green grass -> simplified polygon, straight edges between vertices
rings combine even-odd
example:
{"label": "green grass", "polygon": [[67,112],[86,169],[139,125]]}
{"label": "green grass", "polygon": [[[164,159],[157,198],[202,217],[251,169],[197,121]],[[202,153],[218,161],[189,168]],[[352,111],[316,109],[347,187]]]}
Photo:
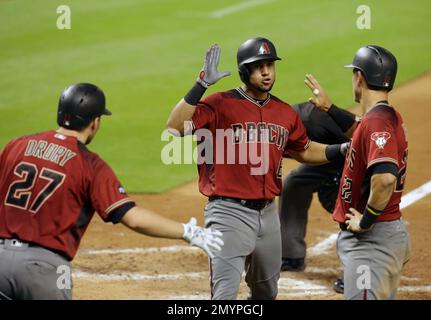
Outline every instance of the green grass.
{"label": "green grass", "polygon": [[[59,94],[69,84],[77,82],[93,82],[105,90],[109,107],[114,115],[103,120],[102,129],[90,148],[101,155],[114,169],[129,192],[159,192],[196,178],[196,167],[192,165],[163,165],[159,157],[164,144],[160,139],[168,115],[173,105],[188,91],[201,67],[205,51],[212,43],[219,43],[222,48],[220,69],[229,69],[233,75],[214,86],[209,92],[225,90],[238,85],[239,81],[236,71],[236,49],[243,41],[253,36],[262,35],[273,40],[283,60],[277,64],[277,82],[272,93],[287,101],[293,103],[308,99],[310,93],[303,83],[304,73],[313,73],[324,85],[334,101],[343,106],[352,105],[350,72],[341,66],[350,63],[357,49],[366,44],[378,44],[388,48],[397,56],[399,63],[398,85],[411,79],[429,69],[431,46],[431,24],[427,21],[431,6],[428,0],[402,1],[350,1],[336,0],[330,1],[280,0],[249,8],[218,19],[211,18],[209,13],[245,1],[158,0],[88,0],[84,1],[0,1],[0,148],[13,137],[56,127],[55,118]],[[372,8],[372,29],[361,31],[356,28],[356,7],[366,3]],[[72,11],[72,29],[60,31],[56,27],[56,7],[61,4],[68,4]]]}

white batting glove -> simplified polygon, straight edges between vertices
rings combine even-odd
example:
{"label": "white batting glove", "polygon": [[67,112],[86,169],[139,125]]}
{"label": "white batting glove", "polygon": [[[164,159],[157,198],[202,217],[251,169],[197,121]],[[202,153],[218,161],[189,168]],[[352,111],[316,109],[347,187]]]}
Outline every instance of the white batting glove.
{"label": "white batting glove", "polygon": [[220,58],[220,54],[221,48],[216,44],[210,47],[212,48],[207,50],[205,58],[203,67],[198,76],[197,81],[199,83],[204,87],[207,88],[218,81],[222,78],[230,75],[230,71],[226,71],[218,72],[217,69],[219,62]]}
{"label": "white batting glove", "polygon": [[214,258],[214,251],[220,251],[224,243],[222,239],[222,234],[220,231],[209,228],[204,228],[196,225],[197,221],[193,216],[187,224],[183,224],[184,230],[183,238],[192,245],[202,248],[208,254],[210,258]]}

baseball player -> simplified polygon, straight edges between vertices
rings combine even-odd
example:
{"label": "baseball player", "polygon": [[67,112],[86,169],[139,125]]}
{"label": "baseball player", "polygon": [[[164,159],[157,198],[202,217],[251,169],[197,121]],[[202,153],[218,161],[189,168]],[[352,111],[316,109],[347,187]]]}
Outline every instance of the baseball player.
{"label": "baseball player", "polygon": [[[209,198],[205,210],[205,225],[222,232],[225,244],[220,252],[210,259],[212,299],[236,299],[243,271],[246,271],[246,281],[250,291],[249,299],[275,299],[278,291],[277,284],[279,277],[281,262],[281,247],[280,222],[274,199],[280,193],[282,157],[289,155],[303,162],[322,164],[341,156],[344,146],[340,145],[326,146],[309,140],[304,127],[295,111],[287,104],[269,93],[275,81],[275,61],[280,60],[272,42],[267,39],[259,37],[247,40],[238,49],[237,60],[240,77],[243,83],[240,87],[224,92],[215,93],[201,100],[207,88],[230,73],[217,71],[220,55],[219,45],[213,45],[207,52],[203,68],[195,84],[189,92],[175,107],[169,117],[167,125],[172,134],[182,135],[194,133],[205,153],[204,161],[198,164],[200,192]],[[256,155],[261,161],[255,161]]]}
{"label": "baseball player", "polygon": [[[324,209],[332,214],[338,193],[340,177],[345,159],[320,166],[301,165],[286,177],[283,183],[283,188],[280,199],[280,212],[282,243],[282,264],[281,271],[288,271],[299,272],[305,270],[306,243],[305,238],[308,216],[307,212],[310,206],[313,193],[317,193],[319,200]],[[348,141],[360,118],[348,111],[341,109],[334,105],[329,97],[312,74],[307,74],[305,82],[315,96],[308,101],[292,106],[300,117],[306,129],[308,136],[314,141],[325,143],[334,143]],[[344,293],[343,277],[338,277],[334,283],[333,288],[337,293]]]}
{"label": "baseball player", "polygon": [[354,131],[342,174],[339,193],[333,215],[334,220],[339,223],[341,229],[337,242],[337,251],[344,268],[344,299],[395,299],[403,266],[408,261],[410,253],[410,238],[405,224],[401,218],[400,203],[406,176],[408,147],[405,126],[401,116],[388,101],[388,93],[393,88],[397,71],[397,62],[395,56],[386,49],[374,44],[360,48],[357,52],[352,63],[345,67],[353,68],[352,84],[355,101],[360,103],[364,116]]}
{"label": "baseball player", "polygon": [[[305,239],[309,208],[311,204],[313,193],[317,193],[319,201],[325,210],[332,213],[334,208],[339,186],[340,177],[345,159],[318,166],[313,166],[302,164],[286,176],[280,198],[280,215],[282,242],[282,262],[281,271],[303,271],[305,267],[306,246]],[[344,132],[348,130],[356,120],[356,115],[341,109],[337,112],[343,114],[341,121],[343,125],[339,127],[329,114],[315,107],[312,102],[304,102],[291,106],[298,114],[306,129],[307,135],[311,140],[322,143],[329,144],[343,143],[349,141]]]}
{"label": "baseball player", "polygon": [[136,232],[150,236],[177,239],[184,239],[192,244],[202,248],[211,256],[223,245],[220,231],[196,227],[196,219],[192,218],[189,223],[183,224],[174,221],[137,206],[127,194],[112,170],[98,155],[88,150],[86,145],[90,143],[99,129],[102,115],[112,115],[106,108],[104,93],[95,85],[83,83],[70,86],[62,93],[59,101],[57,122],[61,128],[18,138],[8,143],[0,154],[0,299],[72,299],[71,286],[58,284],[60,270],[70,269],[70,261],[74,258],[85,231],[96,210],[105,222],[122,223]]}

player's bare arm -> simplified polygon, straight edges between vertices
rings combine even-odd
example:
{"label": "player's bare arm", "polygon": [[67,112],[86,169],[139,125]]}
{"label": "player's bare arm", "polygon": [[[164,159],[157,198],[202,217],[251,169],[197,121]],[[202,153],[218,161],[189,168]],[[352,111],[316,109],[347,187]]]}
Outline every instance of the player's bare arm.
{"label": "player's bare arm", "polygon": [[363,215],[354,208],[350,208],[350,213],[346,213],[346,223],[349,231],[360,233],[369,230],[369,228],[363,228],[364,223],[360,224],[365,215],[370,215],[371,219],[376,218],[381,214],[386,207],[393,193],[397,178],[393,174],[389,173],[382,173],[380,174],[374,174],[371,179],[371,188],[367,206],[366,210],[367,212]]}
{"label": "player's bare arm", "polygon": [[289,154],[296,160],[302,163],[310,165],[321,165],[335,160],[340,157],[344,157],[347,152],[349,145],[349,143],[330,145],[323,144],[313,141],[311,141],[307,149],[301,152],[295,152],[289,151]]}
{"label": "player's bare arm", "polygon": [[216,44],[208,49],[206,53],[203,67],[199,74],[196,83],[184,98],[179,101],[172,111],[167,122],[167,128],[173,135],[180,136],[191,134],[192,130],[192,124],[191,120],[195,111],[196,105],[202,97],[209,86],[214,84],[222,78],[230,75],[230,72],[226,71],[219,72],[217,69],[220,59],[221,48]]}
{"label": "player's bare arm", "polygon": [[342,129],[345,133],[346,137],[351,138],[360,120],[360,117],[348,111],[341,109],[334,105],[332,101],[324,89],[313,75],[309,74],[306,74],[304,82],[311,91],[314,97],[309,98],[309,101],[316,107],[323,111],[327,112]]}
{"label": "player's bare arm", "polygon": [[206,251],[209,256],[213,257],[215,251],[219,251],[223,245],[222,235],[219,231],[210,229],[212,228],[205,229],[196,225],[196,219],[192,218],[189,223],[183,224],[160,215],[141,207],[135,206],[128,211],[124,216],[121,221],[124,225],[138,233],[154,237],[160,237],[174,239],[183,239],[192,244],[201,248]]}
{"label": "player's bare arm", "polygon": [[319,165],[324,164],[329,162],[325,154],[325,150],[327,146],[328,145],[318,143],[313,141],[311,141],[307,149],[301,152],[293,152],[289,151],[289,153],[293,158],[299,162],[311,165]]}

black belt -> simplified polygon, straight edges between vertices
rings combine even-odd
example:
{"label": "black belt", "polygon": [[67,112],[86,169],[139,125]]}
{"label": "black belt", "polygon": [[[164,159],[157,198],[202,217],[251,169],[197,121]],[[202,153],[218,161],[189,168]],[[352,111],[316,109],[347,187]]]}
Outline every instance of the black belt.
{"label": "black belt", "polygon": [[228,202],[240,204],[250,209],[257,210],[261,210],[265,208],[272,203],[274,199],[241,199],[228,197],[218,196],[209,196],[209,201],[221,200],[228,201]]}

